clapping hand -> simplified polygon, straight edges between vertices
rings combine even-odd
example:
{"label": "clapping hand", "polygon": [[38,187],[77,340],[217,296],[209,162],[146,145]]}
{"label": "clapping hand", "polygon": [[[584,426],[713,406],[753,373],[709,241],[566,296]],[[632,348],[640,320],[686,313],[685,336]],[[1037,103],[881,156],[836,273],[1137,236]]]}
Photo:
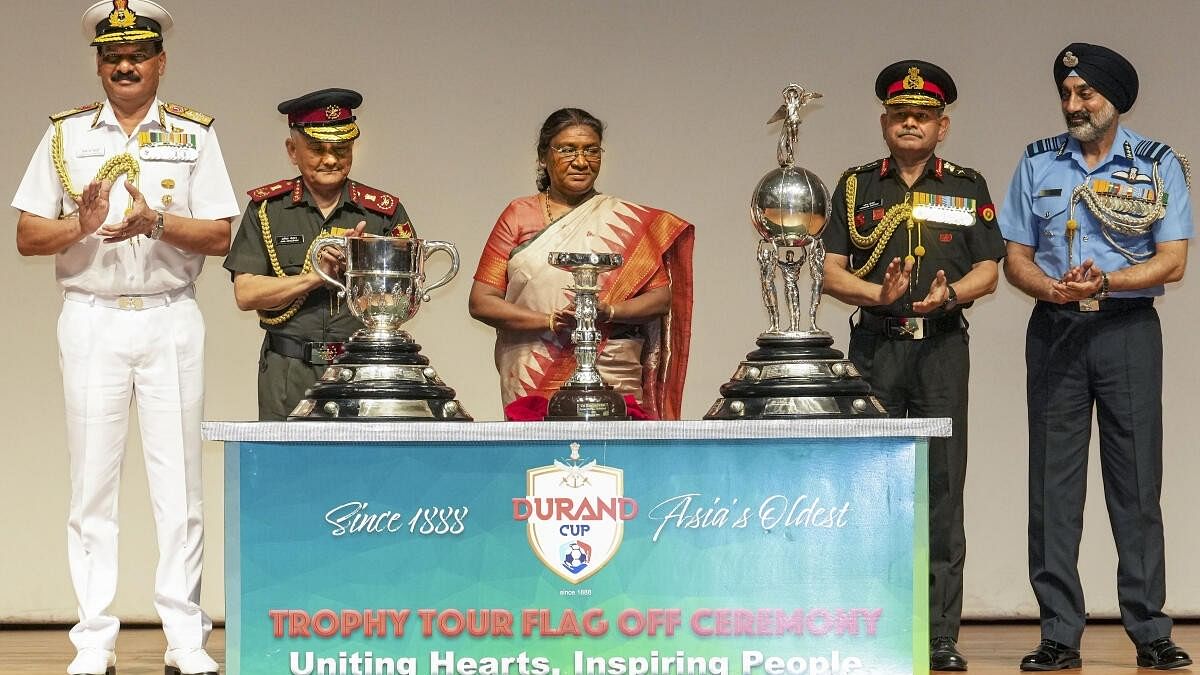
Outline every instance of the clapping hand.
{"label": "clapping hand", "polygon": [[1072,268],[1060,280],[1051,282],[1052,301],[1060,303],[1081,301],[1095,296],[1100,290],[1102,283],[1102,273],[1094,264],[1093,260],[1089,258],[1080,265]]}
{"label": "clapping hand", "polygon": [[948,283],[945,274],[943,270],[938,270],[935,278],[932,282],[927,296],[923,299],[913,303],[913,308],[917,313],[924,314],[928,313],[941,307],[946,303],[949,297]]}
{"label": "clapping hand", "polygon": [[131,209],[121,223],[116,225],[107,225],[97,230],[97,234],[104,237],[104,243],[114,243],[126,240],[139,235],[150,235],[158,220],[158,213],[149,207],[143,194],[130,181],[126,180],[125,187],[133,202]]}
{"label": "clapping hand", "polygon": [[895,257],[888,265],[885,271],[884,278],[881,284],[880,293],[877,304],[881,306],[890,305],[901,297],[909,287],[913,263],[906,261],[902,263],[901,258]]}
{"label": "clapping hand", "polygon": [[81,234],[85,235],[91,235],[99,230],[107,217],[109,209],[109,197],[112,185],[112,181],[93,181],[84,189],[79,198],[75,200],[78,206],[77,214],[80,222]]}

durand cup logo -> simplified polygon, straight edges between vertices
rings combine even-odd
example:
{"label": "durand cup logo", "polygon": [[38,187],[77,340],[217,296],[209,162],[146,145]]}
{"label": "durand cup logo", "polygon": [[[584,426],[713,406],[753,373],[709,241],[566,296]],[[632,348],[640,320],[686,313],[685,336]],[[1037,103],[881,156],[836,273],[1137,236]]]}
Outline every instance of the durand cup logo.
{"label": "durand cup logo", "polygon": [[614,557],[622,541],[625,522],[637,516],[637,500],[623,496],[623,470],[598,464],[596,460],[585,460],[580,456],[578,443],[571,443],[569,458],[555,459],[552,465],[529,469],[526,474],[526,496],[513,498],[513,519],[527,522],[527,537],[533,552],[546,567],[568,582],[577,584],[597,573]]}

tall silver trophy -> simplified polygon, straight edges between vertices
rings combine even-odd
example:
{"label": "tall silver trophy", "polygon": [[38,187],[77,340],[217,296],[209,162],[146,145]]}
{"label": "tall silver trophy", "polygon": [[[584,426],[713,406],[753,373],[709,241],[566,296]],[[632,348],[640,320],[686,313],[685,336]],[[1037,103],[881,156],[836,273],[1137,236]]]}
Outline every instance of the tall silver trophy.
{"label": "tall silver trophy", "polygon": [[[761,178],[751,198],[751,221],[760,238],[757,255],[763,301],[770,324],[756,339],[757,348],[740,363],[730,381],[720,388],[722,396],[713,404],[704,419],[750,419],[816,417],[879,417],[887,414],[857,370],[833,345],[833,336],[818,327],[816,319],[824,276],[825,248],[820,237],[830,214],[830,195],[818,176],[794,163],[802,107],[822,95],[792,83],[782,91],[784,103],[767,123],[783,122],[777,149],[778,167]],[[799,278],[806,267],[811,283],[807,306],[802,301]],[[782,276],[787,315],[781,316],[776,278]]]}
{"label": "tall silver trophy", "polygon": [[[448,421],[472,419],[455,398],[456,392],[442,381],[426,356],[419,354],[421,347],[402,326],[416,315],[421,303],[429,301],[429,292],[449,282],[459,271],[459,254],[450,242],[392,237],[329,237],[317,238],[310,253],[312,268],[344,297],[351,313],[364,324],[345,344],[345,350],[332,363],[289,416],[289,420]],[[318,265],[320,250],[329,246],[343,250],[347,263],[344,279],[333,278]],[[424,266],[427,258],[441,251],[451,258],[450,268],[437,280],[426,284]]]}
{"label": "tall silver trophy", "polygon": [[600,290],[599,275],[623,265],[623,256],[616,253],[588,253],[550,252],[547,261],[551,266],[573,273],[573,285],[566,289],[574,292],[576,326],[572,333],[576,359],[576,368],[572,375],[550,398],[546,420],[603,420],[628,419],[627,408],[623,398],[613,387],[605,383],[596,367],[600,334],[595,323],[597,315],[597,297]]}

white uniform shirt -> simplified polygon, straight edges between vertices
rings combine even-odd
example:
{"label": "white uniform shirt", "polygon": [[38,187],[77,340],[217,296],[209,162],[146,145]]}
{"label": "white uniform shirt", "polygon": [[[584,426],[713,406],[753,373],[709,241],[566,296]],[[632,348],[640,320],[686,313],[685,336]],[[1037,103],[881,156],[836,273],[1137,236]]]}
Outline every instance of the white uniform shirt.
{"label": "white uniform shirt", "polygon": [[[135,157],[141,171],[137,185],[151,208],[191,218],[210,220],[236,217],[240,213],[214,129],[165,111],[157,98],[146,117],[128,137],[123,130],[107,100],[101,109],[81,112],[61,120],[63,157],[75,191],[82,192],[107,160],[126,151]],[[56,255],[56,276],[62,288],[105,296],[161,293],[182,288],[193,282],[201,271],[206,255],[183,251],[165,242],[139,237],[109,245],[94,233]],[[35,152],[12,203],[14,208],[50,219],[75,212],[79,208],[65,190],[54,167],[50,149],[55,129],[52,123]],[[124,175],[117,178],[110,193],[110,208],[105,224],[120,224],[130,203]],[[144,149],[138,132],[176,132],[186,145],[194,142],[195,148],[163,147]]]}

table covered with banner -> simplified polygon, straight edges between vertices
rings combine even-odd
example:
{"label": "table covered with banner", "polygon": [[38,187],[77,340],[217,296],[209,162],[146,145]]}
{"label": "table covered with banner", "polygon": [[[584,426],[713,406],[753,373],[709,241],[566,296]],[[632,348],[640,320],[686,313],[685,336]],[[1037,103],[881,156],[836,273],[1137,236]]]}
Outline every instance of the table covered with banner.
{"label": "table covered with banner", "polygon": [[758,675],[917,672],[928,662],[926,438],[950,434],[950,420],[869,420],[535,423],[205,423],[206,438],[225,441],[227,672],[231,675],[318,674],[375,675]]}

